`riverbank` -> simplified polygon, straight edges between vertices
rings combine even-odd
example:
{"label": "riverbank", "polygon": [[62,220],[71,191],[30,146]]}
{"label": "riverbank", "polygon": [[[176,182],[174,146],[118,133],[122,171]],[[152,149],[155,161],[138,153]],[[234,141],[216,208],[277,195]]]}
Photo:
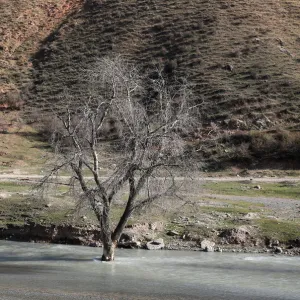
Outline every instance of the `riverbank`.
{"label": "riverbank", "polygon": [[[213,252],[253,253],[269,253],[290,255],[291,256],[300,255],[300,239],[291,240],[287,243],[283,243],[277,240],[258,240],[258,238],[250,235],[249,228],[232,229],[233,230],[223,229],[218,234],[208,237],[200,236],[183,236],[174,231],[168,231],[165,233],[162,223],[145,223],[128,226],[125,230],[119,241],[118,248],[135,249],[147,249],[147,244],[152,240],[157,241],[159,237],[159,243],[163,243],[159,249],[172,250],[179,250]],[[94,226],[86,227],[81,227],[69,225],[43,225],[34,223],[30,223],[22,226],[12,224],[8,224],[4,227],[0,228],[0,239],[15,241],[59,244],[80,245],[94,247],[102,247],[100,240],[100,230]]]}
{"label": "riverbank", "polygon": [[[229,177],[221,178],[201,179],[199,175],[192,179],[181,182],[182,186],[178,197],[164,197],[146,210],[140,211],[131,217],[120,241],[119,247],[126,248],[144,247],[150,241],[161,238],[164,240],[164,249],[204,251],[206,246],[201,247],[201,243],[205,240],[209,241],[207,250],[228,252],[271,253],[279,253],[293,255],[299,255],[300,239],[300,209],[299,182],[298,178],[266,178],[257,178],[247,173],[244,178],[232,177],[231,182]],[[69,191],[68,187],[62,184],[48,188],[43,194],[36,190],[32,189],[33,184],[32,180],[40,179],[35,177],[17,178],[0,178],[0,239],[82,245],[100,247],[100,234],[96,218],[87,203],[78,202]],[[112,211],[111,220],[112,224],[116,225],[124,208],[124,200],[121,193]]]}

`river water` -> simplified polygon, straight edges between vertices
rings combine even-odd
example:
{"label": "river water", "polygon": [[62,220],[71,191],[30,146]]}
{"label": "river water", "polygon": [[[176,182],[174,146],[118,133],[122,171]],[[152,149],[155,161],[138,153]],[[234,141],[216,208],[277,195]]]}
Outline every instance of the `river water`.
{"label": "river water", "polygon": [[241,299],[253,300],[257,299],[300,300],[300,257],[242,254],[175,251],[117,250],[116,261],[111,263],[100,262],[97,258],[101,256],[101,249],[77,246],[25,243],[0,241],[0,299],[6,300],[39,299],[99,299],[107,300],[144,299],[224,299],[228,300]]}

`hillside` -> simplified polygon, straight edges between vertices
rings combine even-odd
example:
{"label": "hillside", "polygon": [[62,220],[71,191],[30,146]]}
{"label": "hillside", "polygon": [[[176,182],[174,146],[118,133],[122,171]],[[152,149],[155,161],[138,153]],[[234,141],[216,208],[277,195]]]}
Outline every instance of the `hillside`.
{"label": "hillside", "polygon": [[0,107],[13,107],[17,108],[21,105],[20,92],[29,82],[30,71],[32,64],[30,58],[39,48],[41,43],[65,18],[68,15],[77,9],[82,0],[64,0],[60,1],[54,0],[0,0],[0,84]]}
{"label": "hillside", "polygon": [[[68,90],[80,97],[85,93],[85,84],[81,76],[84,70],[93,68],[95,60],[104,55],[120,54],[136,63],[148,73],[155,68],[163,69],[170,78],[185,78],[194,86],[195,94],[199,102],[204,103],[203,112],[204,125],[208,128],[202,135],[196,133],[193,143],[198,154],[213,161],[240,160],[247,165],[258,160],[284,160],[288,168],[295,168],[300,147],[299,120],[300,106],[299,102],[300,90],[300,2],[295,0],[242,1],[208,0],[147,1],[53,0],[0,0],[0,13],[2,38],[0,42],[0,109],[3,113],[0,118],[0,139],[11,140],[3,136],[11,124],[7,121],[15,116],[4,117],[8,108],[23,108],[28,122],[39,122],[40,112],[38,106],[48,112],[52,102],[56,102],[63,91]],[[198,151],[207,134],[218,140]]]}
{"label": "hillside", "polygon": [[[229,228],[241,229],[249,245],[268,247],[267,251],[279,244],[299,247],[299,186],[297,177],[286,180],[285,176],[300,176],[300,130],[299,126],[300,106],[300,2],[296,0],[171,0],[108,0],[0,0],[0,173],[2,177],[0,184],[0,230],[10,226],[20,232],[24,232],[20,226],[43,228],[49,233],[49,226],[72,225],[95,226],[86,222],[86,210],[81,215],[74,211],[74,196],[65,192],[65,187],[51,189],[48,200],[33,196],[30,190],[33,180],[43,175],[49,158],[53,155],[47,141],[40,130],[45,117],[41,110],[47,114],[64,91],[73,93],[80,100],[86,91],[83,73],[88,69],[93,69],[98,58],[107,55],[119,54],[140,66],[146,74],[156,68],[162,69],[170,79],[184,77],[193,85],[198,102],[203,104],[203,128],[195,128],[195,135],[187,136],[190,149],[208,173],[189,174],[197,180],[204,174],[210,177],[220,176],[221,180],[199,184],[195,180],[183,190],[181,197],[186,203],[175,203],[172,198],[162,206],[165,211],[162,215],[156,206],[146,215],[137,215],[131,222],[163,221],[167,225],[162,233],[163,237],[171,240],[167,232],[176,230],[184,242],[198,243],[204,237],[218,238],[221,233],[234,242],[234,230],[229,232]],[[284,177],[280,182],[265,183],[261,177],[271,177],[275,176]],[[102,172],[105,177],[114,153],[100,153],[110,161]],[[119,219],[123,201],[112,216]],[[234,177],[233,182],[221,181],[226,174]],[[247,238],[249,225],[255,234]],[[18,174],[29,175],[14,181],[8,180],[17,178]],[[213,173],[213,169],[227,169],[218,173]],[[179,237],[172,238],[177,243]]]}
{"label": "hillside", "polygon": [[230,2],[217,0],[151,1],[93,1],[89,0],[79,12],[67,20],[45,43],[35,57],[34,64],[34,92],[30,104],[34,106],[43,98],[49,101],[55,101],[56,95],[67,87],[78,95],[85,92],[79,77],[83,69],[92,68],[95,60],[99,57],[113,53],[119,53],[143,66],[147,70],[154,66],[164,68],[169,74],[184,77],[193,83],[199,101],[206,101],[206,122],[213,122],[225,129],[263,129],[279,127],[293,127],[298,123],[299,115],[300,75],[299,71],[300,61],[300,2],[295,0],[273,0],[263,1],[255,0]]}

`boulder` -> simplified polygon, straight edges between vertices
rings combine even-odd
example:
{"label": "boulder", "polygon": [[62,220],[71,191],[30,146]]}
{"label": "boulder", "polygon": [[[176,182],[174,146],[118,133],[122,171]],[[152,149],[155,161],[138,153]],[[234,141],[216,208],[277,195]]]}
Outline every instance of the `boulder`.
{"label": "boulder", "polygon": [[134,242],[136,241],[136,237],[134,233],[129,231],[127,232],[122,233],[122,234],[119,240],[121,241],[119,242]]}
{"label": "boulder", "polygon": [[214,252],[214,247],[210,246],[206,246],[204,250],[206,252]]}
{"label": "boulder", "polygon": [[133,232],[129,231],[123,232],[120,238],[118,243],[118,247],[123,248],[128,248],[130,249],[135,248],[139,248],[141,247],[141,243]]}
{"label": "boulder", "polygon": [[227,243],[232,244],[244,245],[249,244],[253,244],[253,238],[256,234],[256,230],[251,226],[244,226],[244,225],[237,228],[231,229],[225,229],[219,236],[224,239]]}
{"label": "boulder", "polygon": [[141,242],[139,241],[129,241],[125,242],[119,242],[118,245],[119,248],[134,249],[141,248]]}
{"label": "boulder", "polygon": [[154,240],[147,243],[146,245],[146,249],[151,250],[159,250],[164,248],[165,246],[164,242],[162,238],[160,238],[155,240]]}
{"label": "boulder", "polygon": [[215,243],[209,240],[205,239],[206,240],[201,241],[201,249],[203,249],[207,252],[213,252],[214,250]]}
{"label": "boulder", "polygon": [[275,253],[279,254],[283,253],[283,249],[280,247],[275,247],[274,250]]}

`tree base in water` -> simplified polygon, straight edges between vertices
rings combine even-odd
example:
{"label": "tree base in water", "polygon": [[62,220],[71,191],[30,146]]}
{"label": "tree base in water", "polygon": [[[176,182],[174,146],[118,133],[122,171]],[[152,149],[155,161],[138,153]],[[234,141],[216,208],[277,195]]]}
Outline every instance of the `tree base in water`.
{"label": "tree base in water", "polygon": [[114,243],[107,245],[103,245],[103,254],[101,258],[101,261],[113,261],[114,259],[114,255],[115,251],[116,243]]}
{"label": "tree base in water", "polygon": [[101,258],[101,261],[113,261],[114,259],[114,257],[109,256],[105,256],[104,253]]}

